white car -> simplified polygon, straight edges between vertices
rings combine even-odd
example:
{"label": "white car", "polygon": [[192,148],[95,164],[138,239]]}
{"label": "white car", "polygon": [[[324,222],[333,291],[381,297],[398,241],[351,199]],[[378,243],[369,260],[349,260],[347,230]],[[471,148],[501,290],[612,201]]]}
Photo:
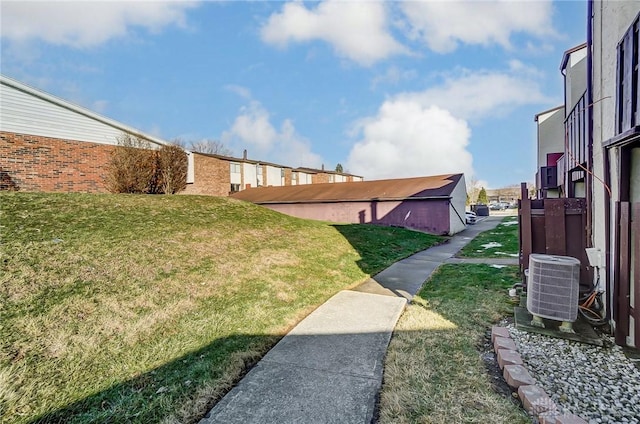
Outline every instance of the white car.
{"label": "white car", "polygon": [[465,212],[466,220],[466,224],[475,224],[477,219],[476,213],[475,213],[471,211],[467,211]]}

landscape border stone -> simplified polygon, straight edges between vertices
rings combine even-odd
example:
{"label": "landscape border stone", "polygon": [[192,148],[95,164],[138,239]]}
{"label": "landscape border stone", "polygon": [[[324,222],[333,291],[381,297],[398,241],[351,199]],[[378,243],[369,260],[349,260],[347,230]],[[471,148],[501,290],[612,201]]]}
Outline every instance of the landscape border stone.
{"label": "landscape border stone", "polygon": [[494,344],[494,350],[497,354],[497,351],[501,349],[512,350],[516,350],[517,348],[514,341],[510,338],[502,337],[496,337],[493,346]]}
{"label": "landscape border stone", "polygon": [[[535,380],[529,373],[524,364],[515,344],[510,335],[508,328],[499,326],[492,326],[491,337],[499,366],[503,369],[503,376],[508,385],[518,391],[518,396],[528,414],[536,418],[540,424],[589,424],[585,420],[575,414],[559,414],[558,407],[544,390],[536,384]],[[509,360],[517,361],[521,364],[509,364]]]}
{"label": "landscape border stone", "polygon": [[523,361],[519,353],[515,350],[499,349],[497,353],[497,361],[501,370],[507,365],[523,365]]}

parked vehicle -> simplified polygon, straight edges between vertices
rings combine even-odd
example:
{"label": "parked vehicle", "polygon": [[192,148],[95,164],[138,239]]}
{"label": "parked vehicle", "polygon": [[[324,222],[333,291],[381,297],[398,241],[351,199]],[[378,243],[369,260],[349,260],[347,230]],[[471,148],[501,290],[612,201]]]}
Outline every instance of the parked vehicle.
{"label": "parked vehicle", "polygon": [[493,203],[488,207],[492,210],[505,210],[509,208],[510,204],[507,202],[495,202],[497,203]]}
{"label": "parked vehicle", "polygon": [[466,211],[465,213],[466,219],[466,224],[470,224],[472,225],[476,223],[477,219],[477,217],[475,213],[470,211]]}

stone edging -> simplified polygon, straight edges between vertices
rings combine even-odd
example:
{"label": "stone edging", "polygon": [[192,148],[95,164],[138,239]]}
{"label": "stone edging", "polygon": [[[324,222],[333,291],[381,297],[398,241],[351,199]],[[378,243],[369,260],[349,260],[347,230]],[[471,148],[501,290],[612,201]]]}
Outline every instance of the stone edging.
{"label": "stone edging", "polygon": [[555,403],[542,388],[538,386],[533,378],[525,367],[517,348],[506,327],[492,326],[491,339],[499,367],[503,370],[503,376],[506,382],[512,389],[517,390],[518,396],[528,414],[536,418],[540,424],[589,424],[585,420],[575,414],[560,414]]}

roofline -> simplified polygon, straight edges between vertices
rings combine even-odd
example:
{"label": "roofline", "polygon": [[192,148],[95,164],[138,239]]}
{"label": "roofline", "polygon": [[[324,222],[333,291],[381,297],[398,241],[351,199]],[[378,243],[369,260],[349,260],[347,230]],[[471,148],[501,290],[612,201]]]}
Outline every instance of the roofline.
{"label": "roofline", "polygon": [[316,204],[325,203],[334,203],[338,202],[349,203],[363,202],[382,201],[392,201],[435,200],[450,200],[453,196],[446,195],[432,196],[408,197],[368,198],[354,199],[333,199],[311,200],[280,201],[255,201],[245,200],[258,205],[288,204],[312,203]]}
{"label": "roofline", "polygon": [[265,165],[273,166],[290,169],[293,167],[264,161],[248,159],[222,155],[208,153],[204,153],[195,151],[192,153],[210,157],[237,162]]}
{"label": "roofline", "polygon": [[571,54],[576,52],[582,49],[587,47],[587,43],[586,42],[579,45],[569,49],[564,52],[562,61],[560,67],[560,71],[566,70],[566,66],[568,61]]}
{"label": "roofline", "polygon": [[9,77],[0,74],[0,82],[8,86],[69,110],[80,114],[131,134],[159,145],[168,145],[172,143],[167,141],[145,133],[114,120],[98,114],[90,110],[30,86]]}
{"label": "roofline", "polygon": [[325,173],[339,175],[356,177],[363,178],[362,176],[357,175],[343,172],[341,173],[336,171],[326,170],[322,170],[310,168],[300,167],[295,168],[291,166],[284,165],[263,161],[250,159],[240,158],[229,156],[207,153],[197,152],[193,152],[193,153],[210,157],[237,162],[272,166],[290,169],[293,171],[297,171],[317,173]]}
{"label": "roofline", "polygon": [[534,115],[534,121],[537,122],[539,117],[539,116],[552,112],[562,109],[566,106],[565,105],[562,105],[555,107],[538,113]]}
{"label": "roofline", "polygon": [[317,174],[318,173],[323,173],[341,175],[358,177],[362,178],[362,176],[349,173],[345,172],[340,172],[332,170],[320,169],[301,167],[297,167],[299,168],[294,168],[294,170],[308,172],[306,171],[310,171]]}

